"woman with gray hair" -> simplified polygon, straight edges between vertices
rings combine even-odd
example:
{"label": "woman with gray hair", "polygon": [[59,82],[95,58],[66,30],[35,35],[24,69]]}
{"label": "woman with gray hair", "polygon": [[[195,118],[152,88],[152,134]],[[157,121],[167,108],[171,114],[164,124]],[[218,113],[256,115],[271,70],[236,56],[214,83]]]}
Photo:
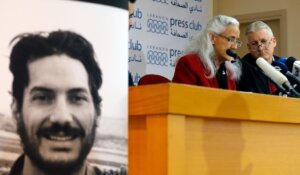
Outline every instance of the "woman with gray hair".
{"label": "woman with gray hair", "polygon": [[243,44],[239,39],[240,34],[239,23],[235,18],[223,15],[216,16],[208,22],[207,27],[196,36],[196,38],[186,50],[185,55],[178,60],[175,70],[174,76],[172,82],[195,85],[225,89],[236,90],[236,83],[239,79],[241,74],[241,66],[240,61],[236,60],[225,52],[229,49],[234,51]]}

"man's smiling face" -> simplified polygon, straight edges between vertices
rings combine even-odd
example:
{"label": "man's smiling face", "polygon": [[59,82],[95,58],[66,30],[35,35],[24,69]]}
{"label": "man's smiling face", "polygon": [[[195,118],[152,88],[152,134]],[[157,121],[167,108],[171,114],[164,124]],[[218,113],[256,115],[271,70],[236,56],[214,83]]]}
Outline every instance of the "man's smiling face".
{"label": "man's smiling face", "polygon": [[81,62],[66,55],[51,55],[28,63],[29,77],[29,84],[24,90],[23,104],[18,121],[18,131],[21,137],[24,147],[25,153],[36,166],[47,171],[47,169],[63,169],[66,171],[73,171],[81,166],[92,146],[95,138],[96,122],[96,114],[92,97],[89,86],[88,74]]}

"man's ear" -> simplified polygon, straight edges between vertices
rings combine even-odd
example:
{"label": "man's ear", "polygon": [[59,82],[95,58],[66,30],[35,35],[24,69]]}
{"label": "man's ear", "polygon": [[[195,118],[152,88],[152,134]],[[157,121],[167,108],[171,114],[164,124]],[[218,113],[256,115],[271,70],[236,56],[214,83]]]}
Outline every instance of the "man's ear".
{"label": "man's ear", "polygon": [[273,37],[272,41],[273,39],[272,43],[273,41],[273,46],[276,47],[277,43],[276,37]]}

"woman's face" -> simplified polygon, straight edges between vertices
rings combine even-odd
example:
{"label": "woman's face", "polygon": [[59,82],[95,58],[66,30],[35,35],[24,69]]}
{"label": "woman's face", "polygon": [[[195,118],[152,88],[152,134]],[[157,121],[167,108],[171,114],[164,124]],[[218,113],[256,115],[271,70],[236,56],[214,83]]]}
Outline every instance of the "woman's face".
{"label": "woman's face", "polygon": [[238,47],[239,47],[241,43],[239,39],[240,33],[239,27],[234,25],[230,25],[225,28],[225,31],[220,34],[212,34],[212,42],[214,45],[215,52],[216,54],[216,58],[219,63],[221,63],[225,61],[233,60],[233,58],[225,53],[227,49],[233,49],[231,50],[236,51]]}

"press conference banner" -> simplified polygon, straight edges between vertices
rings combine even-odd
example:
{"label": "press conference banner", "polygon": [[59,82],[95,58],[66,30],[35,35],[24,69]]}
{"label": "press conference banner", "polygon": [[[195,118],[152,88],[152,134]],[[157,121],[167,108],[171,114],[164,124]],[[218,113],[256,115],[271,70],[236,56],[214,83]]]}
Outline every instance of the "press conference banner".
{"label": "press conference banner", "polygon": [[99,93],[102,98],[101,115],[98,124],[96,139],[94,146],[88,157],[90,162],[104,170],[115,169],[122,167],[127,167],[127,116],[128,111],[127,106],[128,90],[128,64],[127,60],[128,50],[128,9],[127,11],[128,0],[118,0],[114,1],[108,0],[99,1],[85,0],[89,2],[64,0],[1,0],[0,3],[0,65],[0,174],[7,172],[22,152],[19,136],[16,133],[16,125],[12,117],[10,106],[12,102],[11,90],[12,86],[12,76],[8,69],[9,65],[9,57],[12,47],[9,43],[16,35],[23,33],[35,33],[43,31],[47,32],[61,30],[68,30],[80,34],[92,44],[96,53],[97,60],[102,71],[103,83]]}
{"label": "press conference banner", "polygon": [[135,4],[135,9],[133,19],[133,25],[130,30],[129,49],[129,69],[133,77],[135,85],[144,74],[159,74],[171,79],[173,76],[175,65],[178,58],[183,55],[183,51],[188,44],[194,37],[194,36],[206,26],[208,19],[208,0],[137,0]]}

